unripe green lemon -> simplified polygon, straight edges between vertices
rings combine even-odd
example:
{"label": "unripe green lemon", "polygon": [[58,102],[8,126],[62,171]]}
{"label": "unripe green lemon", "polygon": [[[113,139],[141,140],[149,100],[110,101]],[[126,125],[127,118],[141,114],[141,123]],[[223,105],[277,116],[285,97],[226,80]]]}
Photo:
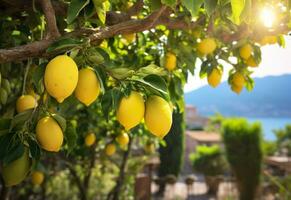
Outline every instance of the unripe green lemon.
{"label": "unripe green lemon", "polygon": [[66,55],[61,55],[52,59],[47,65],[45,71],[44,79],[45,87],[48,93],[52,96],[60,103],[61,103],[65,100],[64,99],[70,96],[76,88],[78,80],[78,68],[76,64],[73,59]]}
{"label": "unripe green lemon", "polygon": [[170,71],[174,70],[176,68],[176,64],[177,60],[176,55],[170,52],[167,52],[165,58],[166,58],[165,61],[165,68]]}
{"label": "unripe green lemon", "polygon": [[31,161],[29,157],[29,151],[26,147],[25,150],[22,156],[19,158],[6,165],[3,166],[2,170],[2,174],[5,184],[6,187],[8,187],[16,185],[22,182],[26,177],[30,169],[31,165]]}
{"label": "unripe green lemon", "polygon": [[216,87],[220,84],[222,76],[222,71],[218,68],[214,68],[211,72],[207,77],[208,83],[209,85],[215,88]]}
{"label": "unripe green lemon", "polygon": [[94,133],[92,133],[88,134],[85,138],[85,145],[89,147],[90,146],[91,146],[95,143],[96,139],[96,137]]}
{"label": "unripe green lemon", "polygon": [[119,134],[116,138],[116,140],[120,146],[126,146],[129,142],[129,137],[127,133],[123,133]]}
{"label": "unripe green lemon", "polygon": [[40,171],[35,171],[33,172],[32,172],[31,176],[31,180],[34,186],[35,185],[41,185],[43,183],[44,179],[44,174]]}
{"label": "unripe green lemon", "polygon": [[198,44],[197,49],[199,52],[205,55],[212,53],[214,51],[215,51],[217,45],[216,44],[215,40],[212,38],[206,38],[204,39]]}
{"label": "unripe green lemon", "polygon": [[57,122],[56,120],[51,117],[47,116],[39,120],[36,127],[36,137],[38,142],[41,146],[41,147],[47,151],[56,152],[58,152],[60,149],[62,145],[63,141],[63,133],[61,128]]}
{"label": "unripe green lemon", "polygon": [[88,67],[88,68],[81,69],[79,72],[79,76],[77,86],[75,90],[75,94],[76,98],[87,106],[88,106],[96,100],[100,93],[100,84],[98,79],[93,69]]}
{"label": "unripe green lemon", "polygon": [[120,102],[117,111],[117,119],[121,125],[122,124],[125,128],[127,130],[129,130],[139,124],[143,118],[145,110],[145,107],[143,98],[140,93],[133,91],[132,91],[128,97],[123,97]]}
{"label": "unripe green lemon", "polygon": [[20,96],[17,100],[16,105],[16,109],[18,113],[34,108],[37,106],[37,102],[35,98],[31,95],[24,95]]}
{"label": "unripe green lemon", "polygon": [[169,103],[162,98],[158,96],[153,95],[148,98],[146,102],[145,118],[145,122],[146,126],[151,133],[156,136],[160,138],[163,138],[169,131],[171,127],[172,123],[172,114],[171,109]]}

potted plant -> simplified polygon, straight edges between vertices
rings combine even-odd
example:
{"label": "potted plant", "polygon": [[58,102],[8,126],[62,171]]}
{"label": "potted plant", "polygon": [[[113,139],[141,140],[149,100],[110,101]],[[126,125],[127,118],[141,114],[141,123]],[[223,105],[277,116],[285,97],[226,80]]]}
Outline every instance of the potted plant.
{"label": "potted plant", "polygon": [[216,195],[218,191],[219,185],[221,181],[222,180],[221,175],[223,175],[226,170],[226,162],[221,151],[219,146],[215,145],[213,146],[199,146],[196,148],[196,152],[190,155],[190,159],[192,162],[194,171],[201,173],[204,175],[206,184],[208,188],[208,194],[212,194]]}

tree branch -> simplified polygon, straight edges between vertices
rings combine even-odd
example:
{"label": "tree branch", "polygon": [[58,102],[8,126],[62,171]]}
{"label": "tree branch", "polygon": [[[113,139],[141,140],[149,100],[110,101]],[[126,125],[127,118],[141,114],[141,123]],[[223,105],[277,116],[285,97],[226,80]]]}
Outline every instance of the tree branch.
{"label": "tree branch", "polygon": [[47,26],[48,30],[48,38],[56,38],[60,37],[60,34],[57,25],[56,21],[55,12],[51,2],[51,0],[40,0],[40,3],[45,16]]}

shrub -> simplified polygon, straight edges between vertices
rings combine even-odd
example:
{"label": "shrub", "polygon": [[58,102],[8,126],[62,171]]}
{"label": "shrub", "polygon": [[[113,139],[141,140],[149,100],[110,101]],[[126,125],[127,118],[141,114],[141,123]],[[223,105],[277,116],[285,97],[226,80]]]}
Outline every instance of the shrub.
{"label": "shrub", "polygon": [[222,153],[219,146],[216,145],[208,147],[209,146],[198,146],[196,152],[190,155],[190,160],[192,161],[194,170],[205,175],[206,176],[211,176],[220,175],[224,173],[226,169],[226,163]]}
{"label": "shrub", "polygon": [[170,131],[166,137],[164,138],[166,143],[166,146],[161,146],[159,150],[160,154],[160,161],[161,161],[158,173],[160,177],[164,177],[171,174],[172,175],[178,176],[180,171],[182,167],[184,150],[184,133],[185,129],[184,118],[184,113],[180,113],[179,110],[177,110],[173,112],[173,123]]}
{"label": "shrub", "polygon": [[237,182],[238,189],[240,193],[240,200],[251,200],[255,198],[257,189],[259,185],[261,173],[262,158],[263,156],[261,144],[261,127],[259,123],[249,124],[246,119],[228,119],[223,122],[222,129],[222,133],[226,151],[227,159],[236,178]]}

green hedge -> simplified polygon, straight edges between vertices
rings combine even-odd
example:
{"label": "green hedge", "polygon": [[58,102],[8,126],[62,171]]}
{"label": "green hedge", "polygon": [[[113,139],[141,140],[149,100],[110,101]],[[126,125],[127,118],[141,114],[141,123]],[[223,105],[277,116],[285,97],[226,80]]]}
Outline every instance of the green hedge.
{"label": "green hedge", "polygon": [[178,109],[173,112],[173,123],[170,131],[165,138],[166,146],[162,146],[159,150],[160,154],[160,162],[161,160],[160,166],[158,172],[159,177],[164,177],[168,175],[173,175],[178,176],[182,167],[183,160],[184,156],[184,136],[185,128],[184,117],[184,113],[180,113]]}
{"label": "green hedge", "polygon": [[222,129],[222,133],[225,146],[227,159],[237,180],[238,189],[240,193],[240,200],[251,200],[255,199],[256,193],[260,182],[262,159],[263,156],[261,144],[262,136],[261,126],[259,123],[249,124],[246,119],[228,119],[223,122]]}
{"label": "green hedge", "polygon": [[222,175],[226,170],[226,162],[221,151],[220,147],[216,145],[212,146],[202,146],[202,145],[197,147],[196,152],[190,155],[190,159],[192,162],[194,170],[205,175],[206,176],[211,176]]}

